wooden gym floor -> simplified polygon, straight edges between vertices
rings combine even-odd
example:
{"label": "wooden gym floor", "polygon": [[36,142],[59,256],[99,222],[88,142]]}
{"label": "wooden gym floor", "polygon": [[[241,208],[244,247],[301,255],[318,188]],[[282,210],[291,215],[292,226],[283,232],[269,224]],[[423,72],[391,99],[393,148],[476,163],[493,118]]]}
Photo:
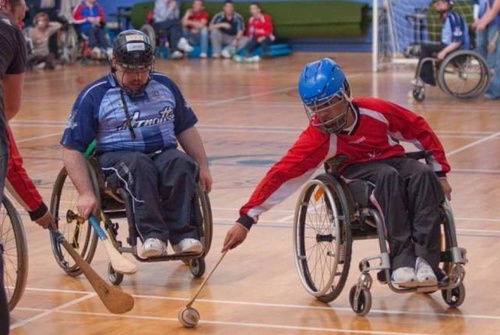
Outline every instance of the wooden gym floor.
{"label": "wooden gym floor", "polygon": [[[304,290],[296,272],[292,255],[292,223],[296,194],[263,216],[244,244],[228,254],[210,279],[194,305],[202,317],[197,329],[183,329],[176,315],[200,285],[202,279],[193,279],[187,267],[180,262],[140,263],[138,274],[126,276],[120,287],[135,297],[135,308],[124,315],[113,315],[106,310],[84,277],[70,278],[58,267],[52,255],[48,233],[31,222],[25,212],[18,206],[23,218],[29,245],[29,279],[23,298],[11,314],[13,335],[89,334],[366,334],[500,334],[500,271],[496,268],[500,246],[500,101],[461,102],[445,96],[439,89],[429,89],[425,102],[416,104],[407,98],[414,67],[402,66],[375,74],[370,72],[370,54],[330,54],[296,53],[289,57],[267,60],[257,64],[236,64],[229,60],[208,60],[156,61],[156,70],[165,72],[176,81],[199,117],[198,127],[204,140],[215,183],[211,194],[214,222],[213,249],[207,257],[207,274],[219,258],[221,245],[226,232],[238,215],[238,210],[273,161],[277,160],[295,139],[307,121],[295,90],[298,75],[303,65],[322,56],[334,57],[344,68],[356,95],[375,95],[409,107],[427,119],[444,143],[453,171],[448,175],[453,188],[452,201],[456,221],[459,244],[468,249],[465,283],[467,293],[464,304],[458,309],[448,309],[439,292],[432,294],[397,294],[377,282],[372,286],[373,308],[366,317],[355,316],[349,305],[348,292],[357,279],[359,259],[378,252],[375,240],[355,241],[350,275],[343,293],[329,305],[318,302]],[[47,203],[57,174],[62,165],[59,141],[67,117],[77,93],[89,82],[107,72],[108,67],[103,65],[75,65],[51,72],[38,71],[27,74],[22,110],[11,123],[28,172],[37,181]],[[102,246],[98,246],[97,253],[92,265],[104,279],[107,275],[107,264]]]}

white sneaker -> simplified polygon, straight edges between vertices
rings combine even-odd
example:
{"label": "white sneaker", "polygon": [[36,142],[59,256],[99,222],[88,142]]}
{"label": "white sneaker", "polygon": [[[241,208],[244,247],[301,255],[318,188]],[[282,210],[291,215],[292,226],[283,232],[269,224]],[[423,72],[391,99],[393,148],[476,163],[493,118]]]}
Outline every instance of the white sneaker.
{"label": "white sneaker", "polygon": [[177,50],[176,50],[172,53],[171,58],[174,59],[180,59],[184,57],[184,55],[181,51]]}
{"label": "white sneaker", "polygon": [[235,52],[234,48],[230,47],[226,47],[228,48],[224,48],[221,53],[222,57],[227,58],[231,58],[232,56]]}
{"label": "white sneaker", "polygon": [[415,267],[415,271],[418,284],[418,286],[436,286],[437,284],[437,278],[434,272],[429,264],[428,264],[426,260],[420,257],[418,257],[416,261]]}
{"label": "white sneaker", "polygon": [[414,269],[410,267],[400,267],[393,271],[391,278],[391,280],[392,284],[406,288],[416,287],[417,285],[417,278],[416,278]]}
{"label": "white sneaker", "polygon": [[203,247],[200,241],[197,240],[193,238],[186,238],[182,240],[179,243],[172,246],[176,254],[183,253],[200,253],[203,251]]}
{"label": "white sneaker", "polygon": [[106,55],[107,55],[109,59],[111,59],[113,55],[113,49],[111,48],[107,48],[106,51]]}
{"label": "white sneaker", "polygon": [[424,86],[424,82],[419,78],[415,78],[413,79],[412,79],[410,83],[412,83],[410,84],[416,87],[422,87]]}
{"label": "white sneaker", "polygon": [[189,43],[186,38],[182,37],[179,41],[177,47],[178,48],[183,51],[187,53],[188,53],[194,50],[194,49]]}
{"label": "white sneaker", "polygon": [[205,53],[200,53],[199,57],[203,59],[207,58],[207,54]]}
{"label": "white sneaker", "polygon": [[243,57],[239,55],[234,55],[233,58],[234,61],[237,62],[241,62],[243,61]]}
{"label": "white sneaker", "polygon": [[256,56],[247,57],[245,58],[245,62],[253,63],[256,62],[260,62],[261,58],[259,55],[254,55]]}
{"label": "white sneaker", "polygon": [[94,47],[91,51],[91,55],[92,57],[97,59],[101,58],[101,49],[97,47]]}
{"label": "white sneaker", "polygon": [[144,241],[142,248],[142,251],[140,255],[143,258],[148,258],[161,256],[167,254],[166,247],[166,243],[156,238],[149,238]]}

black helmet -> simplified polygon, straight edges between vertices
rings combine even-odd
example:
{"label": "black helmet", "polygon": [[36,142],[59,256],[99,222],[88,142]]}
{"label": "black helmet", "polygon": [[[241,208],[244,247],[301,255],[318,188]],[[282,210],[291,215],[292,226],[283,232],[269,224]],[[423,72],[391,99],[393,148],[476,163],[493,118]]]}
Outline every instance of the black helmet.
{"label": "black helmet", "polygon": [[154,61],[154,51],[151,44],[150,38],[145,34],[138,30],[130,29],[122,32],[117,35],[113,43],[113,54],[117,63],[124,67],[131,68],[141,68],[151,66]]}

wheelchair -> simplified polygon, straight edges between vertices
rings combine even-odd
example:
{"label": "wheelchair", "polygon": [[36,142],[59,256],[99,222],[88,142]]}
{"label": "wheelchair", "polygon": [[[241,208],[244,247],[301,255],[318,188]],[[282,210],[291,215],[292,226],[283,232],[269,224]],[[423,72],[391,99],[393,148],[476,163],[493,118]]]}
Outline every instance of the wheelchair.
{"label": "wheelchair", "polygon": [[[196,193],[192,200],[191,224],[196,225],[198,237],[204,247],[202,253],[192,253],[172,254],[151,258],[141,258],[138,253],[137,239],[140,238],[136,228],[132,210],[132,199],[128,192],[122,189],[114,190],[106,186],[104,178],[96,158],[90,155],[87,159],[87,166],[94,190],[99,202],[99,210],[100,214],[97,218],[107,231],[110,240],[120,253],[131,253],[139,262],[151,262],[180,260],[187,264],[193,276],[199,279],[205,272],[206,266],[204,257],[208,254],[211,246],[213,226],[210,202],[207,194],[198,186]],[[79,194],[68,176],[66,169],[62,168],[56,179],[51,198],[50,209],[60,231],[69,242],[90,265],[95,254],[98,238],[96,233],[89,222],[80,218],[77,214],[76,201]],[[69,275],[75,277],[81,274],[81,270],[67,252],[62,248],[55,235],[51,234],[52,252],[59,266]],[[108,280],[115,285],[120,285],[125,275],[114,270],[110,262],[108,268]],[[128,246],[123,243],[119,228],[120,224],[119,219],[125,219],[128,234],[125,238]]]}
{"label": "wheelchair", "polygon": [[2,205],[0,209],[0,251],[3,255],[4,265],[4,284],[7,296],[9,311],[12,311],[20,300],[24,292],[26,286],[28,273],[28,256],[27,241],[22,221],[18,212],[8,197],[4,194]]}
{"label": "wheelchair", "polygon": [[[464,266],[467,262],[466,249],[458,247],[452,211],[447,201],[441,205],[441,258],[440,267],[446,275],[435,287],[402,288],[394,286],[389,279],[391,267],[389,253],[384,234],[383,220],[379,211],[370,205],[370,197],[373,187],[365,181],[356,181],[348,184],[342,179],[337,171],[338,166],[347,157],[337,156],[325,162],[325,172],[317,176],[303,187],[297,202],[294,218],[294,257],[297,271],[305,290],[321,302],[328,303],[337,298],[345,286],[349,273],[353,240],[378,238],[380,249],[380,254],[364,258],[359,263],[360,274],[357,283],[350,289],[349,296],[350,306],[357,315],[364,316],[371,310],[372,300],[370,291],[373,281],[369,271],[378,270],[377,278],[380,282],[389,286],[391,290],[398,293],[413,292],[431,293],[440,289],[444,300],[450,307],[459,307],[465,299],[465,288],[463,282],[465,274]],[[414,159],[422,159],[433,154],[429,151],[406,154]]]}
{"label": "wheelchair", "polygon": [[[492,76],[486,61],[483,57],[473,50],[458,50],[447,55],[444,60],[440,61],[438,59],[429,57],[423,59],[416,68],[415,78],[418,82],[423,63],[431,62],[434,68],[434,72],[436,75],[436,81],[440,89],[448,95],[448,96],[463,100],[471,100],[479,97],[483,95],[489,86]],[[425,100],[425,89],[423,84],[417,84],[412,91],[412,95],[415,100],[419,102]]]}

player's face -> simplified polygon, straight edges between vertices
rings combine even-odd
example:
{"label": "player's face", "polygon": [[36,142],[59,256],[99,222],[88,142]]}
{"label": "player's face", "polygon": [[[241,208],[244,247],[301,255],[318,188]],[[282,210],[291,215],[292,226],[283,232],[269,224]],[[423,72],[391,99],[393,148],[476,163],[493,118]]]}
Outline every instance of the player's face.
{"label": "player's face", "polygon": [[349,100],[343,95],[341,96],[335,96],[328,101],[320,105],[307,107],[309,110],[310,115],[312,115],[313,120],[313,124],[316,123],[324,127],[329,129],[333,129],[333,132],[340,132],[345,125],[346,121],[346,115],[348,111],[349,107]]}
{"label": "player's face", "polygon": [[439,12],[444,12],[448,10],[449,8],[449,4],[447,1],[443,0],[436,0],[433,2],[434,8],[435,10]]}
{"label": "player's face", "polygon": [[136,68],[128,68],[118,64],[115,65],[116,71],[116,79],[121,87],[127,88],[134,93],[139,93],[144,87],[148,80],[150,71],[152,70],[152,66],[148,66]]}

